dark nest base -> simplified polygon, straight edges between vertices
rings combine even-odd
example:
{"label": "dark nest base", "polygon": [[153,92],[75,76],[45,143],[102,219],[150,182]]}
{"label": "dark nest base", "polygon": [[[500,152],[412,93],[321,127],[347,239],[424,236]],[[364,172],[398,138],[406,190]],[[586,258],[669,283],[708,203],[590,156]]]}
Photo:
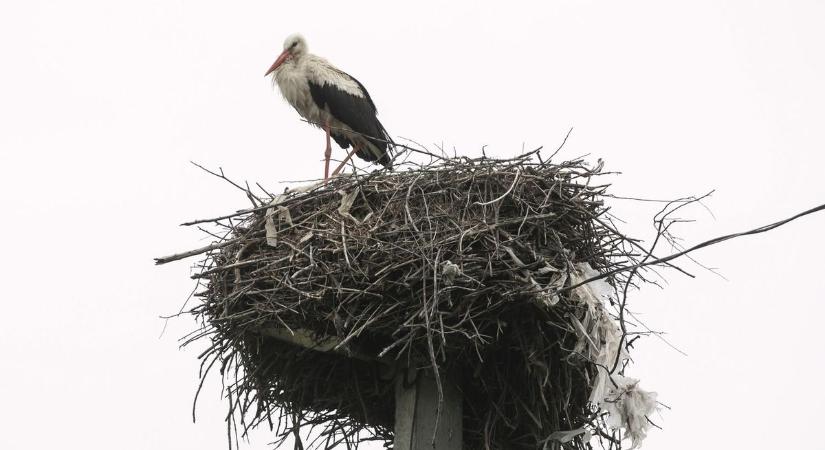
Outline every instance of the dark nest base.
{"label": "dark nest base", "polygon": [[198,295],[203,301],[191,311],[204,324],[187,342],[209,341],[209,349],[201,355],[204,368],[219,368],[227,382],[231,420],[236,434],[265,423],[283,439],[302,427],[314,427],[315,447],[325,448],[344,441],[354,447],[366,438],[391,442],[394,422],[394,383],[397,376],[415,377],[415,369],[448,374],[459,382],[464,397],[464,447],[470,449],[590,448],[580,435],[565,443],[549,438],[555,432],[583,428],[612,441],[597,409],[587,401],[598,367],[582,350],[574,322],[585,323],[588,306],[570,296],[570,275],[581,262],[602,272],[632,257],[625,248],[628,242],[609,225],[601,199],[606,186],[597,186],[593,178],[601,173],[580,160],[557,163],[541,162],[537,151],[510,160],[439,158],[426,165],[402,164],[394,171],[335,178],[328,183],[274,197],[273,202],[214,221],[225,229],[198,269],[205,288]]}

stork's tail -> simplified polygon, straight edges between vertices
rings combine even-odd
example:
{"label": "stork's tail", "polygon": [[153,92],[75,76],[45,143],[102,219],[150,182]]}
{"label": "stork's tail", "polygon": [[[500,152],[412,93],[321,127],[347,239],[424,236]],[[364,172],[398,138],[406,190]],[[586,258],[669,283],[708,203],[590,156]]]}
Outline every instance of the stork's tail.
{"label": "stork's tail", "polygon": [[396,145],[392,138],[381,123],[376,118],[376,122],[379,133],[376,133],[375,138],[370,138],[369,140],[380,152],[375,159],[375,161],[391,171],[392,165],[393,155],[396,149]]}

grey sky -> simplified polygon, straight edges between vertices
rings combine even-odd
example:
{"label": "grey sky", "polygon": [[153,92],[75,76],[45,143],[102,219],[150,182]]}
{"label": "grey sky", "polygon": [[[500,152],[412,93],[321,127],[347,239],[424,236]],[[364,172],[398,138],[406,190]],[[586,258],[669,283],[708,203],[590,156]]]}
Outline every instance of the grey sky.
{"label": "grey sky", "polygon": [[[247,200],[232,188],[190,166],[189,160],[225,169],[229,175],[278,188],[280,182],[322,175],[323,134],[302,122],[263,76],[288,33],[302,31],[312,50],[366,84],[390,133],[477,156],[485,144],[489,154],[505,156],[540,145],[556,147],[570,126],[576,127],[561,158],[588,153],[623,174],[614,178],[614,194],[667,198],[717,191],[706,203],[716,217],[697,207],[686,216],[699,220],[678,230],[687,244],[768,223],[825,201],[825,47],[825,3],[818,1],[664,1],[440,2],[382,2],[40,1],[4,4],[0,18],[0,147],[3,256],[0,260],[3,304],[0,375],[0,448],[225,449],[224,407],[216,380],[204,387],[197,424],[191,424],[190,407],[197,381],[196,348],[178,352],[176,339],[195,325],[187,318],[172,321],[162,339],[160,315],[176,312],[192,287],[188,262],[155,268],[152,257],[205,244],[200,233],[175,224],[244,207]],[[694,266],[692,280],[672,272],[663,290],[652,286],[633,294],[631,307],[653,328],[663,330],[688,358],[652,338],[637,344],[630,373],[673,409],[654,419],[665,431],[653,430],[644,448],[824,448],[817,434],[825,395],[816,380],[825,369],[821,330],[825,289],[822,282],[825,216],[819,214],[764,235],[733,241],[696,254],[703,263],[718,268],[727,281]],[[632,235],[651,237],[650,206],[615,201],[615,209]],[[245,448],[263,450],[270,437],[260,431]]]}

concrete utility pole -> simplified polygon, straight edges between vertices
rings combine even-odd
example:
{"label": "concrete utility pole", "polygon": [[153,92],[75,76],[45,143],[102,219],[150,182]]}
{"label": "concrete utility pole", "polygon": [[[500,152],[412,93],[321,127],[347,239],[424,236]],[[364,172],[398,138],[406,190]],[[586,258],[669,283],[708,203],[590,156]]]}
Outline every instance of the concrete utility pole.
{"label": "concrete utility pole", "polygon": [[462,450],[462,396],[456,384],[448,379],[442,379],[443,399],[440,416],[437,412],[439,405],[438,387],[435,379],[432,375],[419,372],[418,376],[408,385],[403,376],[398,377],[396,382],[395,439],[394,446],[395,450]]}

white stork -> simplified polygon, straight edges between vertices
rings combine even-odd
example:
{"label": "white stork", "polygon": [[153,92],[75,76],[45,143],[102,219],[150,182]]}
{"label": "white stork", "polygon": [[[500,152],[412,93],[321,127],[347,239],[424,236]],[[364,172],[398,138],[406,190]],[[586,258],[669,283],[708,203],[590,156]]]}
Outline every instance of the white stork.
{"label": "white stork", "polygon": [[330,136],[344,149],[352,146],[352,150],[332,174],[336,175],[354,154],[367,161],[373,161],[389,168],[391,164],[390,151],[392,140],[376,116],[377,110],[366,89],[358,80],[330,64],[327,60],[309,53],[305,39],[300,34],[293,34],[285,40],[282,52],[264,76],[272,75],[283,96],[307,122],[325,129],[326,137],[324,180],[328,179],[331,150]]}

